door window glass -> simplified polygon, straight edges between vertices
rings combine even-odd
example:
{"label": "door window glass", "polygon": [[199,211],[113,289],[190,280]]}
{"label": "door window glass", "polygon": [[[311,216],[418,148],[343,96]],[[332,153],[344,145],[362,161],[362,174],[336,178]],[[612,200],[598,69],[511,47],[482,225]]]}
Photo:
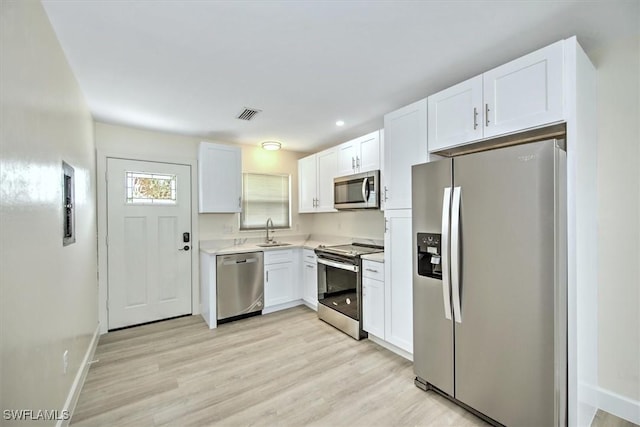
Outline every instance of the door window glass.
{"label": "door window glass", "polygon": [[126,171],[126,200],[127,204],[176,204],[176,192],[177,186],[176,179],[176,175],[145,173]]}

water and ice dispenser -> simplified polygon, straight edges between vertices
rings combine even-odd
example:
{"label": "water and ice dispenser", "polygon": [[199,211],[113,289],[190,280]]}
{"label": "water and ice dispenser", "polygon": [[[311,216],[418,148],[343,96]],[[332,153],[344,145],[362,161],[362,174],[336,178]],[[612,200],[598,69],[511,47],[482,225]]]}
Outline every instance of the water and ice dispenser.
{"label": "water and ice dispenser", "polygon": [[441,234],[427,233],[417,233],[417,266],[419,275],[442,280],[441,253]]}

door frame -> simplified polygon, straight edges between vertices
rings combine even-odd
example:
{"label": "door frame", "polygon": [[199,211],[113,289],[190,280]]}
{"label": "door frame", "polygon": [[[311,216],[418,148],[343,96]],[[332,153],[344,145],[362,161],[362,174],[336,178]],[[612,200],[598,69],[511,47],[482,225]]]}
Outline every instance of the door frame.
{"label": "door frame", "polygon": [[191,172],[191,223],[192,249],[191,278],[191,293],[192,315],[200,314],[199,275],[199,234],[198,211],[198,170],[197,159],[184,157],[171,158],[160,156],[97,149],[96,154],[97,215],[98,243],[98,302],[99,326],[100,334],[108,333],[108,265],[106,237],[107,233],[107,158],[115,158],[138,161],[169,163],[190,166]]}

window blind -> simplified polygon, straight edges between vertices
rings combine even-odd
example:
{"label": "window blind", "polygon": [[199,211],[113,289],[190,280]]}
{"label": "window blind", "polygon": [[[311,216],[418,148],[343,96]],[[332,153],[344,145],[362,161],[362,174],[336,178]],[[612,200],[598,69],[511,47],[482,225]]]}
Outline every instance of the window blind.
{"label": "window blind", "polygon": [[240,230],[264,229],[268,218],[272,219],[275,228],[290,228],[290,179],[289,175],[279,175],[248,173],[243,173],[243,202],[242,211],[240,217]]}

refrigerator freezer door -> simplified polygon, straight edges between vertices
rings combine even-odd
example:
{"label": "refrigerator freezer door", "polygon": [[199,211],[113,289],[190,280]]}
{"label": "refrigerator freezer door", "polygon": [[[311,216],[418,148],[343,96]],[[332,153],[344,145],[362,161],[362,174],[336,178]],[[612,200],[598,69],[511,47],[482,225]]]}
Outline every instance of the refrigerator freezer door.
{"label": "refrigerator freezer door", "polygon": [[505,425],[514,426],[555,426],[554,413],[554,287],[555,253],[554,237],[555,199],[554,155],[556,150],[554,141],[544,141],[454,158],[454,187],[460,187],[460,285],[461,323],[455,323],[455,398]]}
{"label": "refrigerator freezer door", "polygon": [[[443,219],[443,208],[450,200],[442,200],[446,189],[451,187],[452,173],[452,162],[450,159],[412,166],[412,225],[413,263],[414,371],[416,376],[452,396],[454,392],[453,343],[453,327],[450,308],[450,287],[443,287],[443,280],[417,275],[417,263],[418,256],[417,233],[426,233],[445,234],[442,229]],[[442,240],[442,276],[447,280],[446,261],[448,256],[444,234]],[[445,192],[450,195],[451,191]]]}

